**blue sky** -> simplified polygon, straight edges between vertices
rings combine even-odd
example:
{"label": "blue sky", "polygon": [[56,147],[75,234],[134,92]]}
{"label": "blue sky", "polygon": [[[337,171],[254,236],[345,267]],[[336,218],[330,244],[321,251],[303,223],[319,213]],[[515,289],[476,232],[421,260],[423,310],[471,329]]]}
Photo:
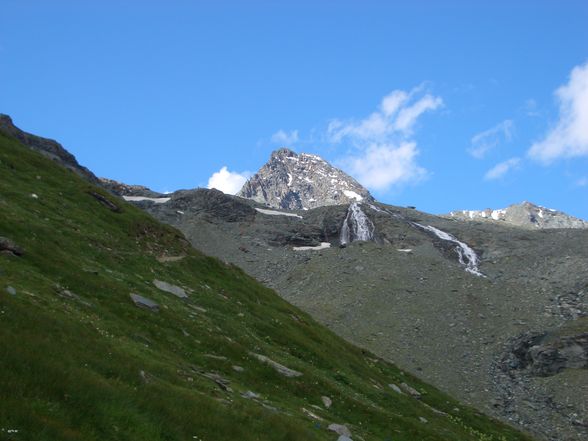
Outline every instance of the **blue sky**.
{"label": "blue sky", "polygon": [[50,1],[2,0],[2,25],[0,29],[0,112],[10,114],[20,128],[58,140],[96,174],[162,191],[206,186],[214,173],[220,186],[233,186],[267,160],[271,151],[281,146],[320,155],[352,174],[384,202],[440,213],[456,209],[499,208],[525,199],[588,219],[588,2],[583,0],[541,1],[263,1]]}

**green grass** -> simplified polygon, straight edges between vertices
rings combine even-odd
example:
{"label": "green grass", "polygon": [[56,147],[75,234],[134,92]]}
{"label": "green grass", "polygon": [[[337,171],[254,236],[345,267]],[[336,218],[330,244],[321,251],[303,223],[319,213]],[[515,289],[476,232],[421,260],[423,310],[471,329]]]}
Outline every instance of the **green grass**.
{"label": "green grass", "polygon": [[[338,436],[326,428],[332,422],[348,425],[357,440],[529,440],[527,436],[465,406],[388,363],[344,341],[238,269],[193,250],[179,232],[154,220],[142,211],[89,184],[70,171],[0,134],[0,234],[16,242],[26,252],[22,257],[0,255],[0,439],[15,440],[335,440]],[[251,355],[257,352],[304,374],[296,378],[286,378]],[[161,291],[151,283],[156,278],[186,288],[191,294],[186,301]],[[406,382],[423,393],[422,401],[393,392],[387,384]],[[138,293],[160,304],[159,313],[136,307],[130,300],[129,293]],[[215,373],[230,381],[231,391],[224,390],[202,373]],[[111,211],[90,193],[97,192],[121,207],[119,212]],[[326,410],[320,401],[323,394],[332,398],[333,406]],[[250,390],[262,397],[254,401],[240,395]],[[164,256],[186,256],[178,261],[160,262]],[[16,297],[4,292],[8,285],[17,289]],[[309,417],[303,408],[320,417],[320,421]],[[423,403],[448,414],[440,416]],[[65,288],[74,294],[73,298],[62,295]],[[245,370],[237,373],[235,364]]]}

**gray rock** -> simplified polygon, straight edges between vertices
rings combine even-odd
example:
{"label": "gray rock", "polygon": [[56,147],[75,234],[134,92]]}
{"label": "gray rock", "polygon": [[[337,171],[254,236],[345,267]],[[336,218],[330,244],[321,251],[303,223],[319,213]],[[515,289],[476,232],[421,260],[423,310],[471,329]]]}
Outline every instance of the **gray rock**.
{"label": "gray rock", "polygon": [[328,426],[328,430],[332,431],[342,436],[351,437],[352,435],[350,430],[344,425],[340,424],[333,423]]}
{"label": "gray rock", "polygon": [[154,279],[153,283],[157,288],[161,290],[172,294],[180,298],[187,298],[188,296],[184,289],[178,286],[171,284],[167,282]]}
{"label": "gray rock", "polygon": [[232,368],[234,371],[239,372],[243,372],[244,370],[244,368],[240,366],[236,365],[233,365]]}
{"label": "gray rock", "polygon": [[131,293],[130,296],[132,300],[135,304],[137,306],[148,309],[155,312],[159,311],[159,305],[152,300],[139,295]]}
{"label": "gray rock", "polygon": [[338,437],[337,441],[353,441],[352,438],[349,437],[344,435],[342,435]]}
{"label": "gray rock", "polygon": [[260,397],[260,395],[252,391],[247,391],[243,393],[240,395],[244,398],[249,399],[256,399]]}
{"label": "gray rock", "polygon": [[420,422],[424,423],[428,423],[428,420],[425,418],[421,416],[419,418]]}
{"label": "gray rock", "polygon": [[148,384],[153,382],[154,378],[152,375],[147,372],[143,370],[139,370],[139,375],[143,383]]}
{"label": "gray rock", "polygon": [[17,292],[15,288],[11,286],[7,286],[5,290],[7,293],[13,296],[14,296],[18,293]]}
{"label": "gray rock", "polygon": [[326,408],[330,408],[332,404],[332,399],[326,396],[321,396],[321,399],[323,403]]}
{"label": "gray rock", "polygon": [[400,388],[409,395],[417,399],[420,399],[421,397],[421,393],[418,392],[418,391],[407,384],[403,382],[402,384],[401,382]]}
{"label": "gray rock", "polygon": [[161,193],[155,192],[144,186],[138,185],[130,185],[119,182],[109,179],[103,178],[99,178],[102,186],[106,188],[113,193],[120,196],[138,196],[149,197],[154,198],[161,197]]}
{"label": "gray rock", "polygon": [[5,237],[0,236],[0,253],[4,253],[11,254],[17,256],[22,256],[24,253],[23,249],[16,244],[11,240]]}
{"label": "gray rock", "polygon": [[298,154],[286,148],[282,148],[273,152],[269,160],[253,177],[248,180],[237,195],[263,203],[275,208],[298,210],[314,208],[329,205],[343,205],[355,201],[362,200],[366,202],[373,202],[373,198],[368,191],[354,179],[317,156],[303,153]]}
{"label": "gray rock", "polygon": [[279,373],[287,377],[298,377],[303,375],[303,373],[289,368],[279,363],[278,363],[263,355],[251,352],[250,354],[256,358],[263,363],[267,364],[273,368]]}
{"label": "gray rock", "polygon": [[397,393],[399,394],[403,394],[402,390],[395,384],[389,384],[388,386]]}

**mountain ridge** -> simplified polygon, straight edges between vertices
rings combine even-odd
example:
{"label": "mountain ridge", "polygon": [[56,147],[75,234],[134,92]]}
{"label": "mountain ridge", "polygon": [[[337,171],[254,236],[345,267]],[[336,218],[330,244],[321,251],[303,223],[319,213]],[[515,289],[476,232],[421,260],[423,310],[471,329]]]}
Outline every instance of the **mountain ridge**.
{"label": "mountain ridge", "polygon": [[[470,441],[528,441],[530,437],[465,405],[376,356],[341,339],[233,265],[204,255],[190,245],[180,231],[159,221],[11,137],[0,134],[0,308],[2,335],[0,342],[0,438],[13,441],[96,440],[144,441],[217,440],[331,441],[338,439],[370,440],[382,439],[442,441],[449,438]],[[209,201],[209,209],[218,210],[225,195],[217,191],[202,190],[197,193]],[[236,220],[250,221],[257,211],[251,208]],[[236,213],[229,207],[217,215],[230,216]]]}
{"label": "mountain ridge", "polygon": [[444,216],[450,218],[466,221],[502,222],[508,224],[524,228],[539,229],[574,228],[588,228],[588,221],[572,216],[558,210],[531,203],[526,201],[517,204],[513,204],[503,209],[463,210],[452,211]]}
{"label": "mountain ridge", "polygon": [[349,341],[386,358],[482,410],[547,440],[583,440],[588,422],[575,415],[585,415],[586,404],[579,393],[585,385],[583,361],[588,306],[586,301],[588,257],[584,246],[586,230],[557,229],[545,234],[540,229],[526,230],[503,223],[465,222],[430,215],[415,209],[354,201],[344,205],[327,205],[307,210],[265,209],[265,204],[207,189],[183,190],[164,195],[139,186],[114,185],[113,189],[157,219],[178,228],[193,245],[225,262],[237,265]]}

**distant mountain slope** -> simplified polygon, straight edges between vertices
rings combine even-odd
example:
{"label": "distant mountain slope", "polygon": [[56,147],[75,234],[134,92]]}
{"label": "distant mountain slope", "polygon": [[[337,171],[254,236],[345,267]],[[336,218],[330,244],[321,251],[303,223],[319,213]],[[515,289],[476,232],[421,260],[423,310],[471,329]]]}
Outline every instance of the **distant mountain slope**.
{"label": "distant mountain slope", "polygon": [[10,116],[0,113],[0,132],[16,139],[28,147],[39,152],[67,168],[75,172],[84,178],[96,184],[100,183],[95,175],[85,167],[81,166],[73,155],[65,149],[56,141],[31,134],[24,131],[15,126]]}
{"label": "distant mountain slope", "polygon": [[[0,415],[0,439],[21,441],[86,440],[195,440],[216,441],[239,440],[428,440],[526,440],[531,439],[507,426],[480,414],[379,358],[342,340],[237,268],[193,250],[177,229],[161,224],[142,211],[72,173],[14,140],[0,133]],[[258,211],[243,209],[242,221]],[[211,209],[219,205],[208,199]],[[236,215],[227,208],[226,216]]]}
{"label": "distant mountain slope", "polygon": [[166,201],[146,199],[134,202],[157,218],[179,228],[193,244],[208,253],[239,266],[345,338],[380,355],[488,413],[532,431],[538,438],[553,441],[586,439],[588,431],[586,391],[588,379],[588,229],[531,230],[514,227],[502,222],[465,222],[434,216],[416,210],[373,203],[328,206],[296,211],[264,208],[256,202],[209,189],[180,191],[166,196]]}
{"label": "distant mountain slope", "polygon": [[504,209],[489,209],[477,211],[473,210],[452,211],[446,216],[456,219],[470,221],[479,221],[502,222],[507,224],[525,228],[537,229],[572,228],[588,228],[588,222],[553,209],[547,208],[525,201],[518,204],[514,204]]}
{"label": "distant mountain slope", "polygon": [[328,163],[318,156],[303,153],[298,154],[288,149],[283,148],[272,153],[269,161],[252,177],[245,184],[237,195],[276,208],[298,210],[304,210],[322,206],[345,204],[355,201],[373,202],[372,197],[367,190],[351,177]]}

